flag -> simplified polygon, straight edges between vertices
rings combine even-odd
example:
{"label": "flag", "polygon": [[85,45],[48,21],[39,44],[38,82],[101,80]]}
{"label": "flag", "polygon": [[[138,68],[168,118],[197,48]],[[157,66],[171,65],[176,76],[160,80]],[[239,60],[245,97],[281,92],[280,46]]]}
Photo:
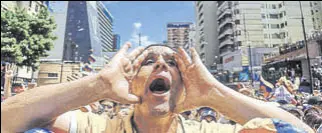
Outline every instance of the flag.
{"label": "flag", "polygon": [[264,94],[264,98],[268,98],[272,92],[274,87],[274,85],[267,81],[261,76],[260,77],[260,88],[263,92]]}
{"label": "flag", "polygon": [[90,54],[88,58],[89,62],[93,63],[97,60],[95,58],[91,53],[91,56]]}
{"label": "flag", "polygon": [[84,71],[91,72],[93,70],[92,66],[88,65],[90,64],[85,64],[85,66],[83,68]]}

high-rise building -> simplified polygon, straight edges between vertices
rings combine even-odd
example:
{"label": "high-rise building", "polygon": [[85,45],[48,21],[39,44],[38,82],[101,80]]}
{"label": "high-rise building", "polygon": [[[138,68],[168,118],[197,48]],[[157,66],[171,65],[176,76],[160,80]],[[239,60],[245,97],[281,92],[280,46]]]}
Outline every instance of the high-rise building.
{"label": "high-rise building", "polygon": [[32,14],[33,13],[37,13],[40,9],[42,6],[46,6],[47,5],[43,3],[46,1],[1,1],[1,10],[11,10],[15,8],[13,7],[17,7],[22,9],[22,8],[26,9],[27,12]]}
{"label": "high-rise building", "polygon": [[196,29],[194,24],[193,24],[190,29],[189,33],[188,38],[189,39],[187,44],[184,45],[184,49],[186,49],[188,53],[189,54],[190,54],[190,50],[189,49],[193,47],[195,47],[196,41]]}
{"label": "high-rise building", "polygon": [[188,22],[174,22],[172,23],[168,23],[167,25],[168,41],[167,45],[171,46],[172,47],[180,47],[184,48],[184,46],[188,43],[189,39],[188,34],[189,36],[189,33],[192,23]]}
{"label": "high-rise building", "polygon": [[322,1],[310,1],[310,5],[311,9],[312,20],[314,24],[313,26],[315,30],[320,30],[321,32],[322,26]]}
{"label": "high-rise building", "polygon": [[[303,36],[301,19],[301,12],[299,9],[300,5],[299,1],[218,1],[218,11],[217,15],[218,19],[218,29],[219,33],[218,37],[219,41],[220,56],[221,58],[233,52],[238,49],[244,48],[250,45],[252,47],[276,47],[293,43],[303,40]],[[309,1],[301,1],[303,12],[305,27],[307,35],[313,34],[315,28],[313,26],[312,15],[319,12],[319,10],[312,12]],[[315,23],[317,28],[319,23]]]}
{"label": "high-rise building", "polygon": [[196,43],[195,47],[200,56],[200,57],[202,61],[208,69],[212,70],[216,69],[217,64],[220,63],[219,56],[219,52],[218,37],[217,39],[218,34],[217,13],[217,1],[197,1],[196,3],[195,1],[196,32]]}
{"label": "high-rise building", "polygon": [[[55,19],[57,27],[54,33],[57,37],[54,43],[54,48],[49,52],[49,56],[41,59],[41,63],[39,72],[38,83],[42,85],[52,83],[54,78],[55,82],[65,82],[67,77],[70,77],[84,71],[80,69],[79,64],[84,64],[88,63],[92,66],[94,70],[102,68],[110,59],[108,53],[113,51],[113,38],[112,29],[113,17],[101,1],[48,1],[46,4],[51,14]],[[52,66],[53,69],[46,69]],[[69,70],[70,69],[74,70],[71,73]],[[68,69],[68,72],[64,71]],[[67,68],[72,67],[74,68]]]}
{"label": "high-rise building", "polygon": [[53,15],[56,19],[57,23],[57,28],[56,32],[59,39],[56,40],[54,44],[54,49],[50,52],[50,56],[45,58],[47,60],[54,60],[75,61],[88,62],[89,55],[93,54],[96,58],[96,62],[92,65],[103,66],[106,61],[105,57],[107,52],[111,52],[113,49],[113,39],[112,28],[113,18],[111,14],[107,9],[102,2],[98,1],[68,1],[70,2],[62,1],[50,1],[48,6]]}
{"label": "high-rise building", "polygon": [[113,37],[113,49],[114,51],[118,51],[119,50],[121,46],[120,41],[120,35],[118,34],[114,34]]}

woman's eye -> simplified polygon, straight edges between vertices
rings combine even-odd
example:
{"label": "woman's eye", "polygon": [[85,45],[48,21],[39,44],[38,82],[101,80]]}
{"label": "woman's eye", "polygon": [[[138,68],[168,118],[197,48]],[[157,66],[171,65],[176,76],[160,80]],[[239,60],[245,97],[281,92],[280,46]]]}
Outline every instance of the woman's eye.
{"label": "woman's eye", "polygon": [[170,66],[176,66],[176,62],[173,60],[169,60],[168,63]]}
{"label": "woman's eye", "polygon": [[150,65],[155,62],[151,59],[147,59],[149,60],[145,61],[144,65]]}

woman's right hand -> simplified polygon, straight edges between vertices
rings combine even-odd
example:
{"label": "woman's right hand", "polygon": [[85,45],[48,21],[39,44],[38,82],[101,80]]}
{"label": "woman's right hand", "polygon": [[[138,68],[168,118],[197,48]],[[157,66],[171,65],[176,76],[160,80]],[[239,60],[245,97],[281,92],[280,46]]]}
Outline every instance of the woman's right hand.
{"label": "woman's right hand", "polygon": [[134,50],[129,54],[127,54],[127,50],[131,47],[131,43],[127,42],[127,43],[123,45],[123,46],[102,71],[99,72],[98,77],[101,82],[103,89],[102,87],[104,94],[104,98],[108,98],[122,103],[130,103],[132,104],[140,102],[140,99],[136,96],[132,94],[128,93],[130,92],[130,86],[131,80],[137,73],[142,62],[148,54],[148,51],[143,52],[143,47],[139,47]]}

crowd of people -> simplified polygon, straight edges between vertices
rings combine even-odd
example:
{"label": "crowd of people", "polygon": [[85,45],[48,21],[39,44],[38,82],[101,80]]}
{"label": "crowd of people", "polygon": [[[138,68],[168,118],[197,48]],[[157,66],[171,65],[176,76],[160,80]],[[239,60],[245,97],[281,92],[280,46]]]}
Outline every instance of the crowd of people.
{"label": "crowd of people", "polygon": [[[315,131],[320,133],[322,129],[321,125],[322,121],[322,105],[321,92],[316,91],[312,94],[298,91],[293,82],[284,77],[280,78],[273,89],[269,91],[265,88],[256,89],[249,86],[241,85],[237,93],[214,79],[213,77],[201,63],[195,50],[193,48],[191,60],[181,48],[179,51],[180,59],[173,49],[163,46],[149,46],[145,52],[141,48],[141,52],[135,51],[128,57],[124,54],[129,46],[125,45],[114,58],[109,68],[99,73],[104,77],[89,76],[73,82],[43,87],[38,87],[32,90],[36,85],[29,87],[25,94],[22,90],[20,95],[10,98],[10,82],[13,75],[13,66],[6,66],[5,78],[9,80],[5,80],[5,98],[9,98],[1,104],[1,112],[4,117],[1,121],[6,120],[6,123],[2,123],[3,131],[20,131],[41,125],[55,118],[55,123],[52,124],[54,130],[61,130],[65,129],[64,124],[69,121],[67,131],[72,132],[80,132],[81,129],[97,132],[103,130],[108,130],[112,132],[121,131],[150,131],[150,126],[158,126],[159,132],[163,132],[162,125],[169,131],[173,131],[188,130],[209,132],[211,129],[215,132],[220,130],[229,132],[242,131],[267,131],[271,129],[260,128],[269,126],[268,122],[276,124],[275,131],[312,131],[306,125],[297,120],[300,119]],[[124,77],[127,66],[131,65],[125,63],[134,63],[133,75],[138,75],[128,83],[133,86],[131,93],[142,97],[141,101],[133,95],[129,94],[127,77]],[[170,78],[166,78],[162,75],[156,75],[151,79],[145,74],[150,71],[153,74],[159,72],[163,74],[170,71],[171,75]],[[298,126],[287,126],[287,124],[281,125],[282,122],[275,123],[276,120],[270,118],[279,118]],[[25,118],[20,121],[13,124],[10,123],[12,117],[17,118]],[[121,64],[121,58],[137,59]],[[34,95],[27,101],[21,100],[28,95]],[[169,127],[173,123],[180,125],[175,128]],[[138,64],[142,64],[143,68],[134,72],[138,68]],[[173,118],[177,112],[181,112],[178,118]],[[172,54],[176,60],[167,57]],[[149,87],[143,87],[145,83],[149,83]],[[196,128],[199,122],[202,128]],[[29,124],[24,123],[31,121],[35,123]],[[114,121],[117,118],[123,121]],[[293,114],[297,119],[287,113]],[[13,108],[17,113],[12,113]],[[124,70],[118,70],[124,66]],[[185,97],[183,103],[181,97]],[[42,108],[41,112],[36,108]],[[39,111],[33,113],[27,111]],[[242,127],[240,123],[247,125]],[[186,93],[181,92],[184,88]],[[181,80],[179,74],[183,75]],[[287,111],[280,111],[280,108]],[[50,100],[50,98],[55,98],[55,100]],[[131,122],[131,126],[126,124]],[[136,114],[132,113],[136,110]]]}
{"label": "crowd of people", "polygon": [[[322,132],[322,96],[320,92],[316,91],[312,94],[307,93],[298,91],[293,88],[294,84],[289,80],[283,77],[276,83],[274,91],[267,95],[263,94],[267,93],[265,89],[260,89],[259,92],[254,91],[250,86],[246,86],[242,84],[238,92],[250,97],[267,102],[287,111],[306,123],[313,129],[319,133]],[[105,118],[107,117],[111,118],[116,117],[124,117],[129,114],[133,109],[134,105],[128,104],[123,104],[110,100],[104,100],[91,104],[88,106],[82,107],[84,112],[89,112]],[[216,110],[209,107],[199,107],[199,108],[181,113],[182,117],[187,120],[201,121],[205,121],[209,123],[215,122],[218,123],[235,125],[236,123]]]}

